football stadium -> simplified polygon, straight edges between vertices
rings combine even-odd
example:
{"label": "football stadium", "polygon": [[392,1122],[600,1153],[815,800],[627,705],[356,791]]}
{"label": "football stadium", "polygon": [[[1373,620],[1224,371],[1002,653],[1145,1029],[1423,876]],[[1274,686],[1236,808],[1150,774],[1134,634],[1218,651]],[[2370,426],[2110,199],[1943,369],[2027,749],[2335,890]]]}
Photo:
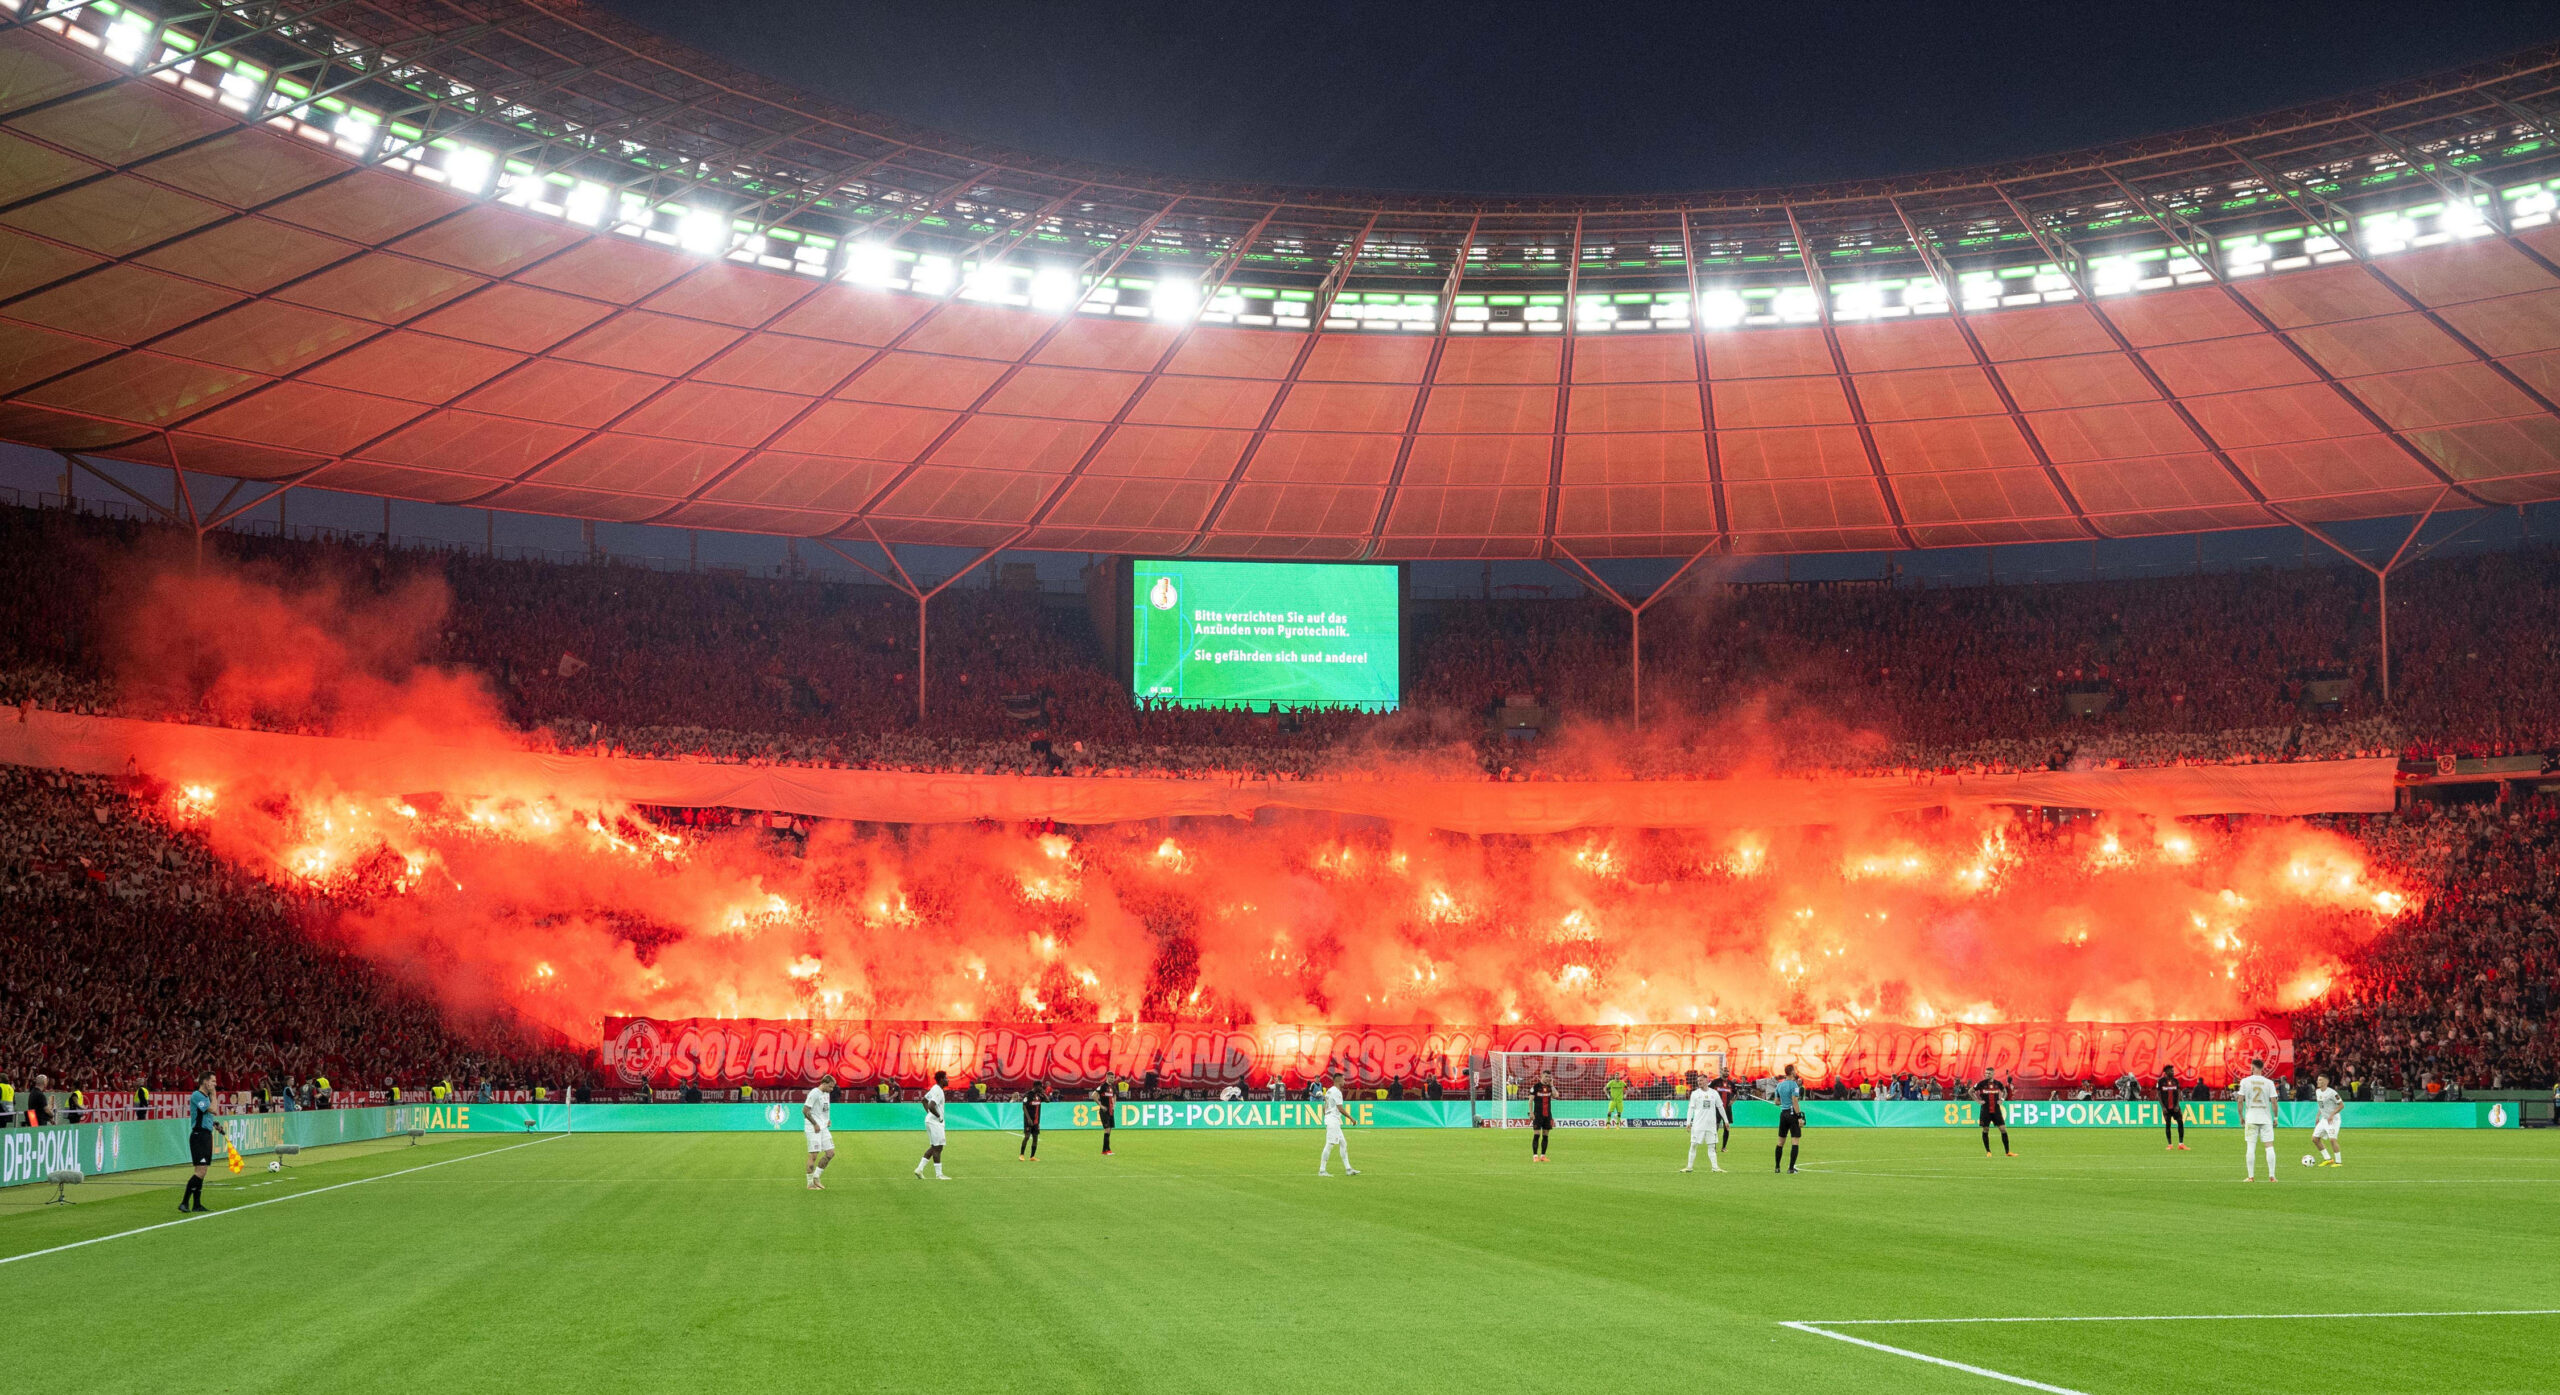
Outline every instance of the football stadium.
{"label": "football stadium", "polygon": [[838,102],[579,0],[0,0],[0,600],[0,1132],[0,1292],[11,1390],[1675,1391],[2552,1391],[2560,1318],[2560,499],[2560,46],[2555,44],[2003,162],[1672,194],[1425,194],[1178,174],[1018,149]]}

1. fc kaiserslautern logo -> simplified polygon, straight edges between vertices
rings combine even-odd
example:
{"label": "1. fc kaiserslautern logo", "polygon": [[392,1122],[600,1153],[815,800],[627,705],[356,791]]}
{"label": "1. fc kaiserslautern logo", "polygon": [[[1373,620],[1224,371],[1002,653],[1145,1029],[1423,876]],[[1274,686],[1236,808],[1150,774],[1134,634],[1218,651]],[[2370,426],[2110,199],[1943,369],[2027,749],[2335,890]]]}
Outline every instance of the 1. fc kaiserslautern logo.
{"label": "1. fc kaiserslautern logo", "polygon": [[617,1070],[626,1082],[636,1083],[647,1078],[654,1065],[660,1043],[656,1025],[647,1019],[637,1019],[627,1023],[615,1039],[613,1057]]}
{"label": "1. fc kaiserslautern logo", "polygon": [[1178,600],[1178,594],[1174,584],[1169,577],[1159,577],[1150,590],[1149,597],[1152,606],[1161,611],[1168,611],[1174,608]]}

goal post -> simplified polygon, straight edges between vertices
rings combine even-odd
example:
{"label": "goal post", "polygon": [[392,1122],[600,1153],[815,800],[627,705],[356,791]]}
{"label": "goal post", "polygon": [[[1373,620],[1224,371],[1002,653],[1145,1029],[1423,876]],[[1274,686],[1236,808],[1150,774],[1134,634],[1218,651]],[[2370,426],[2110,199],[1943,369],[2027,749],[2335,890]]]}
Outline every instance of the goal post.
{"label": "goal post", "polygon": [[1491,1127],[1525,1127],[1531,1122],[1531,1086],[1544,1074],[1552,1079],[1559,1127],[1606,1125],[1611,1121],[1605,1107],[1612,1079],[1625,1082],[1625,1106],[1620,1121],[1631,1125],[1686,1122],[1687,1097],[1695,1082],[1712,1081],[1724,1075],[1726,1060],[1722,1052],[1600,1051],[1494,1051],[1487,1053],[1486,1097],[1477,1102],[1477,1121]]}

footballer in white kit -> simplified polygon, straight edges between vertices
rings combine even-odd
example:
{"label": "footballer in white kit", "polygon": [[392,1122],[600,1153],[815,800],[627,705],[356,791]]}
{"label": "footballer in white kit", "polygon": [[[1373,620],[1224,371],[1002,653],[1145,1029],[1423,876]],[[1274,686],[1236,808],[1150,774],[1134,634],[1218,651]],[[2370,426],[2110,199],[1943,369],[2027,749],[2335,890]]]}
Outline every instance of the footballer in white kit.
{"label": "footballer in white kit", "polygon": [[807,1154],[806,1183],[809,1190],[823,1189],[822,1174],[836,1154],[831,1132],[831,1091],[828,1082],[822,1081],[812,1085],[804,1099],[803,1112]]}
{"label": "footballer in white kit", "polygon": [[1693,1088],[1688,1101],[1689,1139],[1688,1163],[1681,1171],[1692,1172],[1699,1147],[1704,1144],[1712,1172],[1722,1172],[1718,1157],[1719,1131],[1727,1122],[1725,1101],[1720,1093],[1708,1087],[1703,1079],[1693,1078]]}
{"label": "footballer in white kit", "polygon": [[2317,1112],[2312,1133],[2318,1166],[2343,1166],[2343,1157],[2340,1141],[2343,1101],[2341,1094],[2330,1085],[2326,1074],[2318,1076],[2315,1097]]}
{"label": "footballer in white kit", "polygon": [[1335,1151],[1340,1150],[1345,1176],[1359,1175],[1358,1170],[1351,1165],[1344,1129],[1346,1110],[1344,1098],[1332,1072],[1327,1072],[1323,1078],[1325,1086],[1322,1098],[1321,1112],[1326,1134],[1318,1170],[1319,1176],[1328,1176],[1327,1165]]}
{"label": "footballer in white kit", "polygon": [[2242,1108],[2245,1180],[2255,1181],[2255,1152],[2263,1146],[2270,1181],[2275,1180],[2277,1156],[2275,1142],[2276,1110],[2278,1091],[2275,1083],[2264,1075],[2265,1060],[2252,1058],[2252,1073],[2241,1080],[2235,1088],[2235,1096]]}
{"label": "footballer in white kit", "polygon": [[927,1164],[933,1166],[935,1180],[949,1180],[943,1170],[942,1159],[946,1135],[946,1121],[945,1116],[947,1073],[938,1069],[933,1076],[933,1084],[923,1099],[927,1137],[927,1146],[914,1171],[914,1176],[921,1181]]}

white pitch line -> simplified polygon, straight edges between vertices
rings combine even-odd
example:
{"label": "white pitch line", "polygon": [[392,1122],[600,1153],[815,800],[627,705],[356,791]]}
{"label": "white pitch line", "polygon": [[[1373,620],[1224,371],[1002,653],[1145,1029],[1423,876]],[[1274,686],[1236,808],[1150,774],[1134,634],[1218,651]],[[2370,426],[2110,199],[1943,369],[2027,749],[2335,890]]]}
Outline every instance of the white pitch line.
{"label": "white pitch line", "polygon": [[305,1192],[192,1215],[182,1218],[21,1254],[0,1257],[0,1266],[204,1220],[242,1213],[248,1210],[314,1196],[341,1189],[489,1156],[569,1136],[565,1134],[552,1134],[525,1142],[383,1174],[355,1179]]}
{"label": "white pitch line", "polygon": [[[2525,1310],[2451,1310],[2274,1314],[2232,1314],[1980,1317],[1821,1320],[1812,1326],[1893,1325],[1929,1325],[2229,1321],[2321,1320],[2439,1318],[2526,1316],[2560,1316],[2560,1309],[2529,1309]],[[1788,1323],[1792,1328],[1803,1324]]]}
{"label": "white pitch line", "polygon": [[1783,1322],[1784,1327],[1885,1353],[2056,1395],[2087,1395],[2081,1391],[1996,1371],[1991,1369],[1880,1343],[1838,1332],[1805,1322]]}

